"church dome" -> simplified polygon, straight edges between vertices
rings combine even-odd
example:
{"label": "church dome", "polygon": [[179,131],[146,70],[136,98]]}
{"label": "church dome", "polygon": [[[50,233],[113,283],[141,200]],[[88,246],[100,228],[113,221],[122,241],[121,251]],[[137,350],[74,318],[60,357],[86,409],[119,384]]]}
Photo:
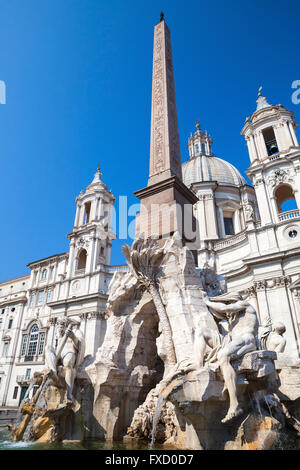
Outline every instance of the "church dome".
{"label": "church dome", "polygon": [[215,181],[221,184],[229,184],[237,186],[241,186],[247,184],[245,180],[234,166],[228,162],[214,156],[200,155],[200,156],[192,158],[182,165],[183,181],[186,186],[190,187],[192,183]]}
{"label": "church dome", "polygon": [[245,180],[234,166],[228,162],[214,156],[212,152],[212,140],[205,130],[204,133],[200,128],[200,124],[197,122],[195,134],[191,133],[188,143],[189,155],[190,159],[182,165],[183,182],[188,188],[194,183],[199,183],[204,182],[215,181],[220,184],[228,184],[236,186],[242,186],[247,184]]}

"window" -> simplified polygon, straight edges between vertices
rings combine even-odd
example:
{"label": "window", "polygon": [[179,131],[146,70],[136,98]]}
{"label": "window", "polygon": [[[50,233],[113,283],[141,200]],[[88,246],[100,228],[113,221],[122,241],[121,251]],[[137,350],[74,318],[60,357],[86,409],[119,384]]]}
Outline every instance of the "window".
{"label": "window", "polygon": [[51,297],[52,291],[50,290],[48,290],[47,293],[46,303],[49,303],[51,301]]}
{"label": "window", "polygon": [[234,235],[234,228],[233,221],[232,217],[224,217],[225,235]]}
{"label": "window", "polygon": [[199,155],[199,146],[197,143],[195,146],[195,151],[196,155]]}
{"label": "window", "polygon": [[29,307],[30,305],[30,307],[34,306],[35,298],[35,294],[33,294],[35,293],[31,294],[30,301]]}
{"label": "window", "polygon": [[2,328],[3,322],[1,318],[0,323],[0,331]]}
{"label": "window", "polygon": [[2,308],[1,313],[2,314],[6,313],[5,312],[5,308]]}
{"label": "window", "polygon": [[37,301],[37,305],[42,305],[43,301],[44,294],[44,290],[40,291],[38,293]]}
{"label": "window", "polygon": [[34,271],[34,283],[36,283],[37,279],[38,272],[36,271]]}
{"label": "window", "polygon": [[7,342],[5,342],[3,346],[2,357],[6,357],[7,355],[9,343]]}
{"label": "window", "polygon": [[18,395],[18,391],[19,387],[17,386],[15,386],[14,389],[13,395],[13,399],[16,399]]}
{"label": "window", "polygon": [[13,320],[14,319],[10,319],[8,325],[8,329],[11,329],[12,328]]}
{"label": "window", "polygon": [[21,350],[20,355],[23,356],[25,355],[27,347],[28,339],[28,334],[27,334],[23,335],[23,337],[21,346]]}
{"label": "window", "polygon": [[84,222],[84,224],[88,224],[90,220],[90,216],[91,202],[86,202],[84,208],[85,206]]}
{"label": "window", "polygon": [[87,253],[85,249],[82,249],[79,254],[77,268],[79,270],[85,270],[86,266],[87,257]]}
{"label": "window", "polygon": [[41,276],[41,280],[46,280],[47,274],[47,269],[43,269],[42,272]]}
{"label": "window", "polygon": [[293,230],[289,232],[289,237],[293,239],[297,237],[298,234],[296,230]]}
{"label": "window", "polygon": [[278,147],[273,128],[271,126],[270,128],[264,129],[262,132],[266,146],[269,157],[270,156],[275,154],[279,152]]}
{"label": "window", "polygon": [[50,269],[50,280],[54,279],[53,278],[54,272],[54,268],[53,265]]}
{"label": "window", "polygon": [[201,144],[202,152],[205,156],[206,153],[205,144],[203,143]]}
{"label": "window", "polygon": [[39,344],[38,353],[39,355],[43,354],[45,338],[45,334],[46,333],[42,332],[40,334]]}
{"label": "window", "polygon": [[26,369],[25,377],[28,381],[30,379],[31,371],[31,370],[29,367],[28,369]]}
{"label": "window", "polygon": [[39,333],[39,329],[37,325],[36,324],[32,326],[32,327],[29,334],[29,341],[27,354],[28,358],[34,358],[32,357],[36,354],[38,339]]}
{"label": "window", "polygon": [[294,194],[294,192],[291,186],[287,184],[282,184],[276,189],[275,193],[275,197],[277,205],[278,211],[280,213],[286,212],[292,210],[296,210],[298,209]]}

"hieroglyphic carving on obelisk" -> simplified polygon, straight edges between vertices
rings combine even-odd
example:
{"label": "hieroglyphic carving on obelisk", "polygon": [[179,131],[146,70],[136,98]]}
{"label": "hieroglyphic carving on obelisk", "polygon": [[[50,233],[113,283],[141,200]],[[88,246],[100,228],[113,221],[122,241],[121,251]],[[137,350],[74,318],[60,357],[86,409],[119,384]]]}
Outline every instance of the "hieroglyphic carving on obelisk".
{"label": "hieroglyphic carving on obelisk", "polygon": [[152,89],[151,135],[150,158],[150,170],[148,186],[164,180],[172,176],[176,176],[181,180],[182,176],[179,138],[175,92],[172,58],[170,32],[164,20],[162,20],[155,26],[154,35],[153,70]]}

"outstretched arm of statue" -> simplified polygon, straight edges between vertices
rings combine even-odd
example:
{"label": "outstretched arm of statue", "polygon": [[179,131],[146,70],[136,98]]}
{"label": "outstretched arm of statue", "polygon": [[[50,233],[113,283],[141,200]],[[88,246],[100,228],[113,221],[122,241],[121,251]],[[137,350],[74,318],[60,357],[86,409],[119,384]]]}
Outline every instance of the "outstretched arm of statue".
{"label": "outstretched arm of statue", "polygon": [[227,318],[229,316],[236,315],[234,314],[238,313],[246,308],[245,304],[243,301],[239,301],[232,304],[227,304],[219,302],[214,302],[209,300],[208,297],[204,297],[204,300],[207,306],[213,309],[215,312],[220,314]]}
{"label": "outstretched arm of statue", "polygon": [[[208,296],[206,292],[203,292],[202,295],[203,295],[203,299],[207,306],[212,308],[210,309],[211,314],[219,320],[225,320],[227,319],[226,315],[227,314],[222,311],[219,311],[219,309],[215,309],[212,305],[212,302],[210,302]],[[218,306],[221,304],[217,304]]]}

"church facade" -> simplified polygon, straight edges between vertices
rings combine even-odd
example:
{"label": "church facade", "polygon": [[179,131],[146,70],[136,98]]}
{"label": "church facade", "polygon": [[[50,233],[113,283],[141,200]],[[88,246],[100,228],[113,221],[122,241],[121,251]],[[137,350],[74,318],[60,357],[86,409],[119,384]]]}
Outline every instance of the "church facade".
{"label": "church facade", "polygon": [[279,105],[270,105],[265,98],[259,94],[256,110],[246,121],[242,131],[248,146],[250,162],[247,174],[254,186],[248,185],[237,169],[229,163],[214,156],[212,152],[212,142],[209,136],[201,131],[199,125],[188,141],[189,153],[189,160],[183,164],[183,181],[198,196],[198,201],[195,205],[195,211],[198,222],[200,240],[197,255],[198,267],[210,266],[226,279],[227,291],[238,291],[248,295],[257,311],[261,326],[281,322],[285,324],[287,341],[286,351],[291,357],[299,358],[300,318],[300,150],[295,130],[296,124],[292,112]]}
{"label": "church facade", "polygon": [[[199,269],[210,267],[226,280],[227,291],[238,291],[247,295],[257,312],[261,325],[285,323],[287,343],[286,351],[291,358],[299,360],[300,287],[300,150],[295,130],[296,124],[292,113],[281,105],[271,106],[264,97],[259,95],[255,112],[246,121],[242,130],[249,149],[250,164],[247,174],[253,185],[248,185],[240,173],[233,165],[213,155],[211,136],[201,131],[199,123],[188,141],[189,159],[181,165],[179,154],[174,157],[168,175],[163,169],[163,146],[159,147],[162,133],[168,134],[169,129],[164,129],[158,113],[152,112],[154,133],[151,137],[151,151],[157,160],[153,156],[148,187],[135,193],[141,201],[156,202],[158,188],[170,206],[178,198],[191,204],[199,235],[196,250],[196,262]],[[71,243],[67,252],[29,263],[30,275],[0,284],[0,406],[17,407],[24,396],[34,373],[45,369],[45,346],[56,346],[56,324],[59,319],[69,318],[79,322],[86,341],[86,355],[93,357],[104,339],[106,327],[105,311],[109,284],[115,271],[128,268],[124,266],[110,266],[110,256],[113,239],[112,214],[115,198],[102,181],[102,175],[98,169],[91,184],[76,199],[76,214],[72,232],[67,235]],[[174,84],[170,75],[168,85],[174,95],[167,112],[177,119]],[[163,20],[157,27],[157,37],[162,34],[170,44],[169,32]],[[163,98],[159,94],[164,84],[163,80],[154,89],[154,102],[159,104]],[[175,142],[171,135],[165,148]],[[137,227],[141,224],[144,214],[140,214]],[[160,67],[159,55],[154,67]],[[160,77],[159,70],[154,69],[155,74]]]}
{"label": "church facade", "polygon": [[86,355],[94,356],[105,335],[106,321],[104,317],[108,286],[114,271],[121,268],[109,266],[112,242],[115,238],[112,228],[112,210],[115,198],[102,181],[102,175],[98,169],[91,184],[76,199],[76,214],[72,232],[67,235],[70,241],[69,251],[29,263],[30,275],[0,284],[0,332],[1,336],[0,357],[0,406],[17,407],[24,396],[34,373],[45,369],[45,346],[56,346],[56,328],[57,320],[66,317],[79,323],[86,340]]}

